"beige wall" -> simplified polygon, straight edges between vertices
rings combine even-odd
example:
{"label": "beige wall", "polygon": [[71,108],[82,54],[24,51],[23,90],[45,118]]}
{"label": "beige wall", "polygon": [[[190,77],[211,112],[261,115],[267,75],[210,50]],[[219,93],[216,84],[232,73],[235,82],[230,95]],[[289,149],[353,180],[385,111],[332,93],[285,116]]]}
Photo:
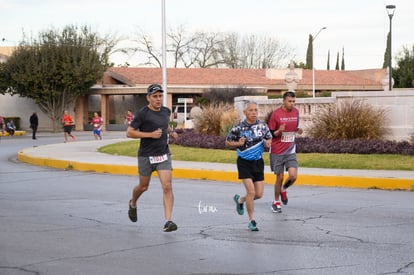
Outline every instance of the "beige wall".
{"label": "beige wall", "polygon": [[[404,141],[402,140],[411,141],[411,137],[414,136],[414,90],[405,89],[399,90],[394,89],[391,93],[382,91],[374,92],[361,91],[351,92],[333,92],[330,98],[323,97],[311,98],[296,98],[296,106],[299,110],[300,114],[300,126],[305,129],[311,125],[312,114],[319,108],[332,104],[336,104],[343,100],[347,100],[351,98],[357,98],[366,100],[370,105],[380,107],[385,109],[387,114],[387,120],[385,126],[388,133],[385,138],[389,140]],[[255,100],[259,105],[259,118],[264,120],[268,113],[281,105],[283,99],[267,99],[267,97],[237,97],[235,100],[235,106],[239,111],[240,117],[244,116],[242,110],[245,100]]]}
{"label": "beige wall", "polygon": [[0,95],[0,115],[10,117],[20,117],[22,130],[30,131],[29,119],[33,112],[37,112],[39,120],[39,126],[38,131],[52,131],[53,126],[50,120],[45,113],[43,113],[33,100],[27,98],[23,98],[16,95],[12,96],[8,94],[4,95]]}
{"label": "beige wall", "polygon": [[[296,105],[300,112],[301,122],[301,126],[305,129],[310,125],[312,114],[319,108],[325,105],[335,103],[341,100],[352,98],[361,98],[365,99],[371,104],[375,106],[381,106],[387,110],[388,118],[386,126],[389,130],[390,134],[386,136],[387,139],[400,141],[405,140],[410,141],[414,133],[414,89],[395,89],[391,92],[385,92],[381,91],[375,92],[358,91],[354,92],[333,92],[331,98],[297,98]],[[50,120],[39,108],[33,100],[16,96],[7,95],[0,95],[0,115],[5,116],[15,116],[21,118],[21,126],[23,130],[29,130],[29,118],[32,113],[36,111],[39,117],[39,131],[52,131],[52,124]],[[268,99],[262,96],[254,99],[259,103],[259,116],[263,119],[269,112],[277,107],[281,105],[281,99]],[[248,97],[239,97],[234,99],[236,108],[241,109],[244,100],[248,100]],[[69,108],[69,112],[74,115],[74,108]],[[78,126],[79,120],[75,115],[76,123]],[[171,99],[171,95],[168,99],[170,105]],[[78,128],[75,130],[83,130]]]}

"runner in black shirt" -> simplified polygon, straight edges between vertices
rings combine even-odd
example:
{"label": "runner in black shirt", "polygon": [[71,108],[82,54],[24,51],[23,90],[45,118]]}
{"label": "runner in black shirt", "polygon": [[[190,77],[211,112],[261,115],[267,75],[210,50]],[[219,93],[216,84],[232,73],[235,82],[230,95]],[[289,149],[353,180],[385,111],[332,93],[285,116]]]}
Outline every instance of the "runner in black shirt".
{"label": "runner in black shirt", "polygon": [[176,133],[170,131],[169,122],[171,111],[166,107],[162,106],[163,98],[163,91],[161,86],[157,84],[151,84],[147,90],[147,99],[149,104],[138,111],[135,115],[127,130],[127,138],[140,138],[140,146],[138,152],[138,162],[139,184],[134,187],[131,199],[129,203],[129,209],[128,214],[131,221],[136,223],[137,219],[137,199],[148,189],[152,172],[157,170],[163,191],[163,201],[165,217],[166,221],[163,230],[168,232],[177,230],[177,226],[171,219],[173,204],[172,177],[172,167],[171,154],[168,145],[168,135],[173,138],[177,137]]}

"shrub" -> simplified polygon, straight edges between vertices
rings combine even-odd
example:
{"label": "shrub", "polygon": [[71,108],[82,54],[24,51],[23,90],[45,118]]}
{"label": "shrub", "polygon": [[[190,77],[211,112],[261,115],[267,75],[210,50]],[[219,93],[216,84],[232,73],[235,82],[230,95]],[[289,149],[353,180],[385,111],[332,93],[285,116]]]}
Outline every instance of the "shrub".
{"label": "shrub", "polygon": [[232,125],[236,123],[239,119],[238,112],[234,109],[233,105],[225,104],[215,106],[211,105],[204,107],[202,113],[194,118],[193,121],[196,132],[203,134],[219,136],[225,136],[229,130]]}
{"label": "shrub", "polygon": [[226,104],[233,104],[234,102],[234,97],[243,96],[251,96],[260,95],[260,94],[257,90],[249,88],[242,87],[239,87],[235,88],[212,88],[208,89],[204,92],[202,96],[211,104],[219,105]]}
{"label": "shrub", "polygon": [[308,130],[309,136],[316,138],[339,139],[373,139],[371,140],[381,139],[384,133],[385,110],[381,109],[377,109],[362,100],[353,100],[346,100],[336,105],[330,105],[328,108],[324,108],[314,115],[312,126]]}
{"label": "shrub", "polygon": [[359,154],[391,154],[414,155],[414,146],[407,141],[395,142],[397,141],[357,139],[333,139],[321,138],[300,137],[296,138],[297,150],[298,153],[336,153]]}
{"label": "shrub", "polygon": [[311,97],[306,93],[308,92],[302,91],[295,91],[295,97],[298,98],[306,98]]}
{"label": "shrub", "polygon": [[[397,154],[414,156],[414,145],[406,141],[397,142],[395,141],[373,140],[359,139],[332,139],[322,138],[296,137],[297,153],[315,153],[360,154]],[[213,149],[229,149],[225,147],[225,137],[198,133],[191,129],[177,129],[178,137],[177,139],[171,139],[169,143],[183,146]]]}
{"label": "shrub", "polygon": [[178,124],[176,121],[169,121],[169,125],[172,129],[176,129],[176,128]]}
{"label": "shrub", "polygon": [[331,97],[332,95],[331,94],[333,93],[326,91],[322,91],[324,92],[321,92],[319,96],[322,97]]}
{"label": "shrub", "polygon": [[220,136],[198,133],[197,133],[192,129],[177,129],[178,138],[174,139],[170,139],[170,143],[173,144],[190,147],[206,148],[211,149],[225,149],[225,136]]}

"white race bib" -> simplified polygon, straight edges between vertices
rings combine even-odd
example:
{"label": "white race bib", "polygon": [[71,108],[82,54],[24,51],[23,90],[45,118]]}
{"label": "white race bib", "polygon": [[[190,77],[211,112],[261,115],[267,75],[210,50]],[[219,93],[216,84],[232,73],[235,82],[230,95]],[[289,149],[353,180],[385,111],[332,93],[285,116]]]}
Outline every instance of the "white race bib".
{"label": "white race bib", "polygon": [[165,155],[157,156],[150,156],[149,159],[150,163],[153,164],[161,163],[168,160],[168,158],[167,154],[163,154]]}
{"label": "white race bib", "polygon": [[295,134],[297,133],[293,132],[282,132],[281,141],[282,142],[290,142],[290,143],[295,141]]}

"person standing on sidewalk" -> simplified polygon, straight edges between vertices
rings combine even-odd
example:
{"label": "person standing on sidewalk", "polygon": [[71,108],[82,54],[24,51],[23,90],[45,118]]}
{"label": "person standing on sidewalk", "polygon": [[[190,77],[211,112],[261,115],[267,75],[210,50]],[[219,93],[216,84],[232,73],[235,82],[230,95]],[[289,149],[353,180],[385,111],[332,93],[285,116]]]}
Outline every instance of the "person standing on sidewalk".
{"label": "person standing on sidewalk", "polygon": [[[294,107],[296,98],[295,97],[295,92],[290,91],[283,93],[283,101],[282,106],[273,111],[268,122],[268,126],[273,136],[270,151],[270,167],[276,176],[274,187],[274,200],[271,207],[272,211],[276,213],[282,212],[279,196],[285,206],[288,202],[287,193],[287,188],[292,185],[296,181],[297,177],[298,164],[296,154],[296,145],[295,140],[296,134],[302,135],[303,131],[299,126],[299,111]],[[284,174],[285,168],[288,173],[288,177],[282,186],[284,178]]]}
{"label": "person standing on sidewalk", "polygon": [[35,140],[36,138],[36,134],[38,127],[38,117],[36,112],[34,112],[30,117],[29,119],[30,127],[32,130],[32,139]]}
{"label": "person standing on sidewalk", "polygon": [[71,134],[72,129],[74,125],[73,117],[67,113],[69,112],[65,110],[64,113],[64,117],[63,115],[62,120],[64,131],[64,135],[65,141],[63,142],[67,143],[68,141],[68,137],[69,135],[72,139],[72,141],[76,141],[76,137],[75,136]]}
{"label": "person standing on sidewalk", "polygon": [[137,201],[142,194],[148,189],[153,171],[157,171],[163,191],[163,200],[165,220],[165,224],[163,228],[163,232],[169,232],[177,230],[177,226],[171,219],[173,207],[172,172],[172,164],[171,155],[168,144],[168,137],[177,138],[177,133],[171,131],[169,124],[171,110],[166,107],[162,106],[163,98],[163,91],[161,86],[157,84],[152,84],[147,89],[147,100],[149,104],[140,109],[135,115],[133,120],[127,129],[127,137],[131,138],[140,139],[140,144],[138,152],[138,161],[139,183],[133,188],[132,197],[129,202],[128,217],[133,222],[137,222]]}
{"label": "person standing on sidewalk", "polygon": [[254,102],[247,102],[243,111],[246,118],[238,124],[232,127],[226,138],[226,147],[237,148],[237,158],[238,178],[242,180],[247,194],[243,196],[236,194],[233,198],[236,204],[236,209],[239,215],[244,215],[244,209],[243,204],[246,203],[249,221],[248,228],[252,231],[258,231],[257,224],[254,218],[254,200],[259,199],[263,196],[264,182],[264,161],[262,157],[265,148],[270,148],[272,136],[266,123],[257,119],[258,113],[258,105]]}
{"label": "person standing on sidewalk", "polygon": [[101,118],[97,112],[94,112],[94,117],[92,118],[91,123],[93,126],[93,135],[97,141],[98,139],[102,140],[102,133],[103,121],[102,116]]}

